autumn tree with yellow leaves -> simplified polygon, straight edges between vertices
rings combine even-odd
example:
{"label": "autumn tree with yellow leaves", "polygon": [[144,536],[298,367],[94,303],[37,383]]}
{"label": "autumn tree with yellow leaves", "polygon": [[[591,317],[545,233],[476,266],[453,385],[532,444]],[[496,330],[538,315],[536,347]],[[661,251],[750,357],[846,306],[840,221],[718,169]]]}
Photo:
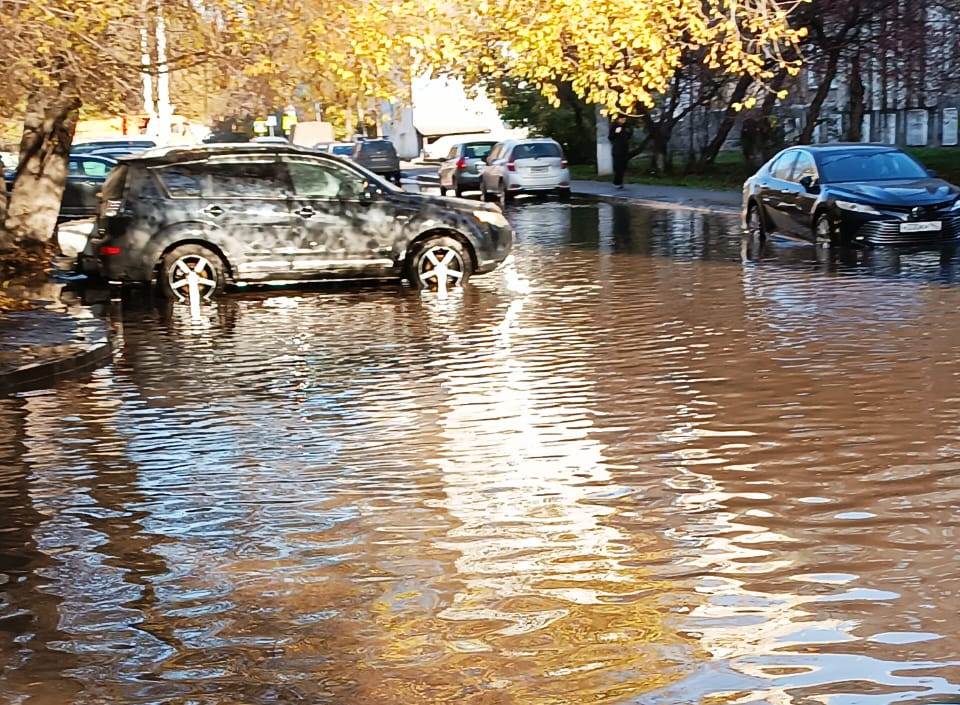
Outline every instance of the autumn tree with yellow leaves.
{"label": "autumn tree with yellow leaves", "polygon": [[[24,121],[21,162],[0,233],[0,250],[31,241],[46,241],[53,232],[66,174],[67,157],[80,106],[117,107],[136,99],[141,71],[197,71],[200,65],[221,92],[227,91],[239,104],[263,107],[287,104],[291,96],[361,114],[381,99],[405,100],[412,77],[427,74],[461,77],[470,85],[494,88],[505,78],[534,85],[550,100],[557,101],[557,86],[563,84],[584,102],[631,115],[653,104],[692,55],[712,72],[749,77],[760,92],[780,70],[798,71],[796,45],[805,30],[790,26],[790,14],[798,0],[472,0],[468,3],[449,0],[278,0],[267,4],[254,0],[110,0],[0,0],[0,81],[4,118],[19,113]],[[163,66],[143,64],[140,28],[155,13],[164,13],[171,50]],[[750,107],[757,96],[744,94],[743,107]]]}

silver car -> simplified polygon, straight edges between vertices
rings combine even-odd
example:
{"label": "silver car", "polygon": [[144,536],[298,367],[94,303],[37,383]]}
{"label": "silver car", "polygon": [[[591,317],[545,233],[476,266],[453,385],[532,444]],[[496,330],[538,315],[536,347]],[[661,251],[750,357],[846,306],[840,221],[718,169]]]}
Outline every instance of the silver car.
{"label": "silver car", "polygon": [[493,141],[471,141],[454,145],[441,165],[438,173],[441,196],[445,196],[448,190],[453,190],[457,197],[462,197],[464,190],[480,190],[480,174],[485,166],[485,160],[497,143]]}
{"label": "silver car", "polygon": [[560,145],[552,139],[538,138],[536,139],[511,140],[498,143],[487,158],[487,165],[482,174],[480,187],[483,201],[497,195],[502,204],[510,202],[514,196],[523,193],[556,193],[563,201],[570,198],[570,173]]}

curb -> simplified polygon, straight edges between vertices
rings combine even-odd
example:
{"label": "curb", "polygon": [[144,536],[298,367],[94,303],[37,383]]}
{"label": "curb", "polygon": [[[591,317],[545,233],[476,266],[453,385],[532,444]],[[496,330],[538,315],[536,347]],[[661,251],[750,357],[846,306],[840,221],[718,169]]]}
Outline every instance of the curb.
{"label": "curb", "polygon": [[0,396],[47,387],[64,378],[76,376],[92,371],[112,359],[113,349],[109,328],[105,322],[97,319],[91,319],[80,322],[81,334],[86,341],[78,344],[74,342],[69,352],[51,359],[22,366],[0,374]]}

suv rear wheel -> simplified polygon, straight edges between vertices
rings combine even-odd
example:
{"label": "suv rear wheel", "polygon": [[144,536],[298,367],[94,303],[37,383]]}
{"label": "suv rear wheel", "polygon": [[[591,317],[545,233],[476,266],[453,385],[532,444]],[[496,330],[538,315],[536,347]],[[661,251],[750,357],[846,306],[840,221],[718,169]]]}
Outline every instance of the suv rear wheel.
{"label": "suv rear wheel", "polygon": [[408,261],[407,275],[412,284],[417,288],[438,291],[441,287],[445,290],[462,286],[466,283],[472,272],[472,261],[463,244],[454,238],[445,236],[435,236],[427,239],[415,246]]}
{"label": "suv rear wheel", "polygon": [[195,284],[202,299],[208,301],[223,292],[226,284],[226,267],[219,255],[202,245],[189,244],[177,247],[166,254],[161,261],[159,276],[159,283],[162,294],[168,299],[185,302],[189,301],[191,285]]}

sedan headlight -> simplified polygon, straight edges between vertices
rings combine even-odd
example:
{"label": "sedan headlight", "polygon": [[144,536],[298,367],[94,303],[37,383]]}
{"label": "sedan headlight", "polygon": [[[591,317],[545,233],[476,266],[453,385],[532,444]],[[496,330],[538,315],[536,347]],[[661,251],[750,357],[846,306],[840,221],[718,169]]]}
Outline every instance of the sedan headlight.
{"label": "sedan headlight", "polygon": [[843,210],[865,214],[878,215],[882,214],[877,209],[869,205],[852,202],[838,200],[835,202],[837,207]]}
{"label": "sedan headlight", "polygon": [[960,210],[960,198],[958,198],[958,200],[951,206],[951,210]]}
{"label": "sedan headlight", "polygon": [[484,210],[477,210],[473,212],[474,217],[481,222],[485,223],[498,228],[504,228],[510,226],[507,220],[501,212]]}

